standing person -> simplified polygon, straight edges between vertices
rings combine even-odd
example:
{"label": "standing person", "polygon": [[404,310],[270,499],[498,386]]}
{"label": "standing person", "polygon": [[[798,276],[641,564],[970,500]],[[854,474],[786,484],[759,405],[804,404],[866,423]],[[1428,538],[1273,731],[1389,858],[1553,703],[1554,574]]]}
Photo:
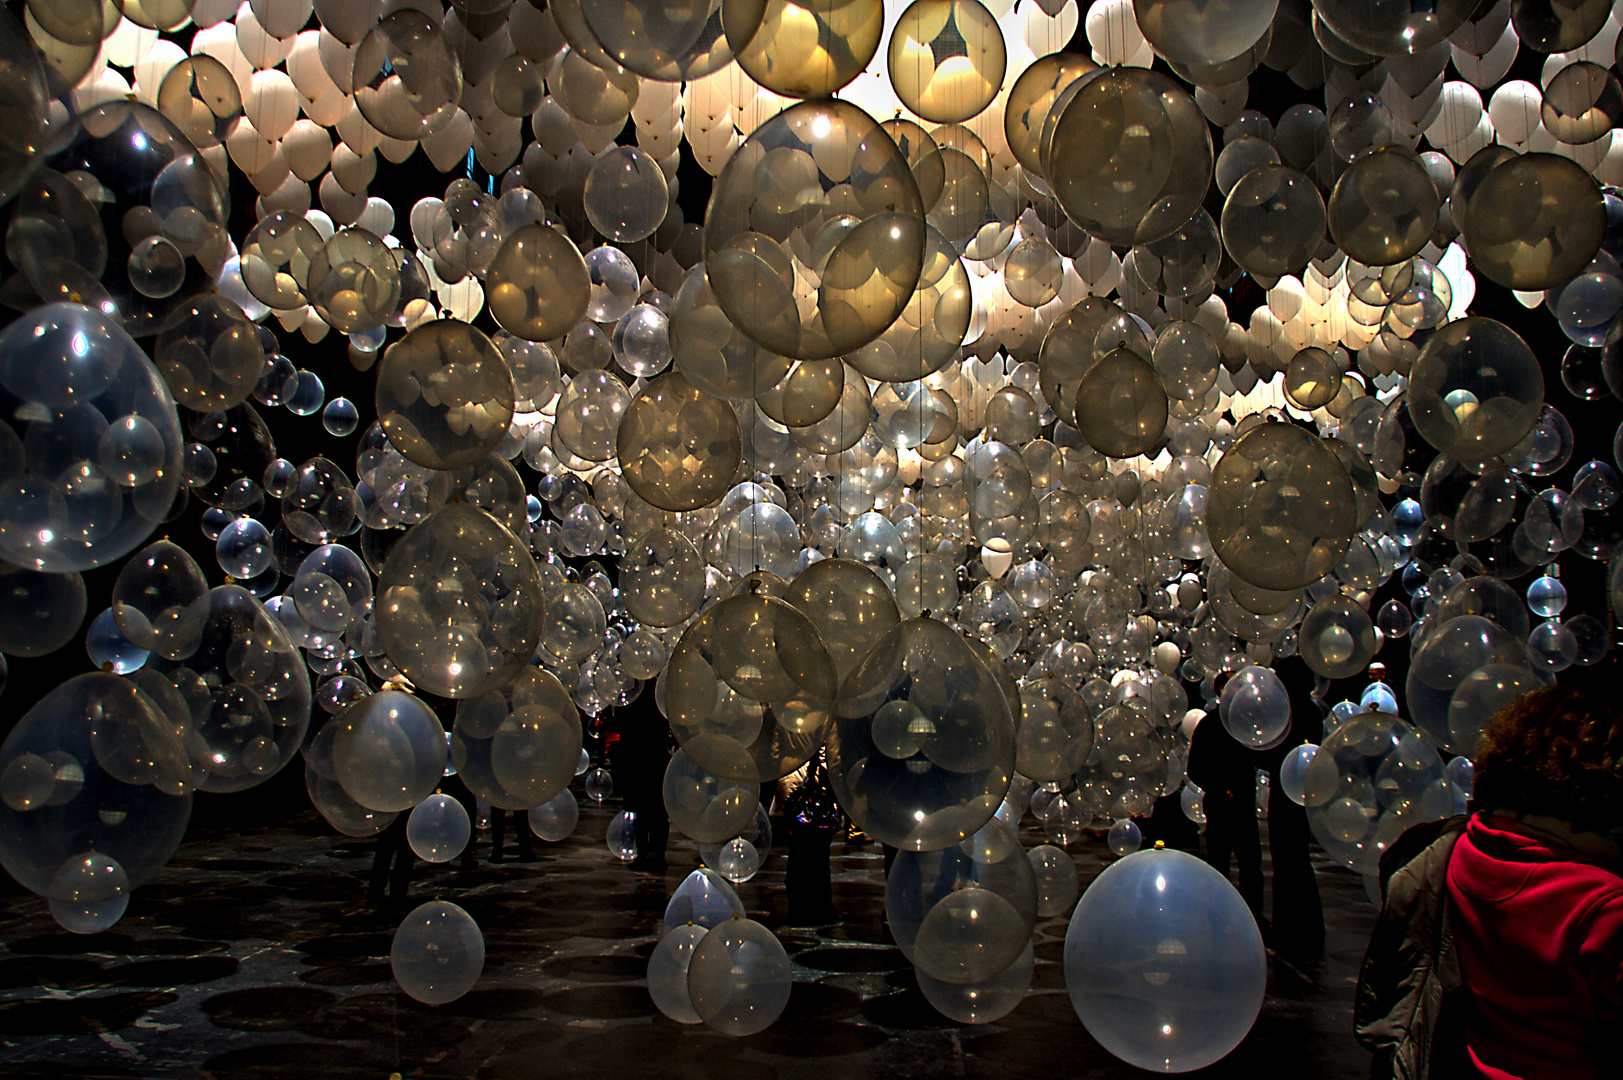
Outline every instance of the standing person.
{"label": "standing person", "polygon": [[820,750],[787,800],[789,848],[785,880],[790,926],[820,926],[839,922],[840,914],[832,900],[831,843],[845,825],[845,819],[828,785],[823,754]]}
{"label": "standing person", "polygon": [[518,860],[527,862],[535,861],[537,857],[528,823],[527,811],[521,810],[510,811],[492,806],[490,812],[492,832],[492,852],[490,862],[501,863],[505,857],[503,850],[508,821],[511,817],[518,848]]}
{"label": "standing person", "polygon": [[1447,867],[1446,884],[1459,967],[1470,1004],[1464,1023],[1466,1050],[1481,1075],[1494,1079],[1543,1077],[1590,1080],[1618,1075],[1618,1042],[1623,1033],[1623,811],[1623,712],[1607,698],[1561,685],[1538,689],[1502,710],[1490,724],[1476,756],[1476,811],[1453,848]]}
{"label": "standing person", "polygon": [[[1191,738],[1186,773],[1204,792],[1203,804],[1206,818],[1206,859],[1218,872],[1228,877],[1231,858],[1238,865],[1239,891],[1266,937],[1270,930],[1264,912],[1261,849],[1256,803],[1257,770],[1266,762],[1259,753],[1242,745],[1223,726],[1215,707],[1197,725]],[[1227,677],[1218,680],[1214,690],[1219,697]]]}
{"label": "standing person", "polygon": [[407,903],[411,873],[416,857],[407,840],[408,811],[397,814],[394,820],[379,834],[369,881],[368,900],[375,908],[384,906],[386,888],[388,907],[402,907]]}
{"label": "standing person", "polygon": [[1273,750],[1262,752],[1271,781],[1268,808],[1268,825],[1272,880],[1272,926],[1274,947],[1294,960],[1310,961],[1323,955],[1325,931],[1322,902],[1310,856],[1310,830],[1305,809],[1285,795],[1279,774],[1285,758],[1303,743],[1317,744],[1322,740],[1324,709],[1312,692],[1313,678],[1303,662],[1293,659],[1276,668],[1287,689],[1291,706],[1291,724],[1283,741]]}
{"label": "standing person", "polygon": [[666,853],[669,837],[669,817],[664,803],[663,786],[664,774],[670,762],[673,740],[668,723],[657,707],[653,685],[649,681],[638,696],[626,705],[615,709],[611,721],[613,729],[612,772],[625,809],[634,814],[637,854],[631,865],[636,869],[662,873],[666,868]]}

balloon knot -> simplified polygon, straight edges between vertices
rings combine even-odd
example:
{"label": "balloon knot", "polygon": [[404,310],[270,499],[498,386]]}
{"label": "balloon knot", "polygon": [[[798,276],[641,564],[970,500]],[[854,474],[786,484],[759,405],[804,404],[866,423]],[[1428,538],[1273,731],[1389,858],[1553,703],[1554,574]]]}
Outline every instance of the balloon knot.
{"label": "balloon knot", "polygon": [[1165,846],[1165,842],[1162,840],[1156,840],[1153,846],[1154,850],[1162,850]]}

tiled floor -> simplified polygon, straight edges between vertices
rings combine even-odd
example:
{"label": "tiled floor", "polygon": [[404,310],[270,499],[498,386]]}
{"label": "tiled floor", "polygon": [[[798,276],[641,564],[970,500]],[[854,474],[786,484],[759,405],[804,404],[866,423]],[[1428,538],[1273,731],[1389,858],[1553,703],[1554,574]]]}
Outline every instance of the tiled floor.
{"label": "tiled floor", "polygon": [[[487,960],[479,985],[461,1000],[438,1008],[423,1007],[393,986],[388,960],[392,931],[403,913],[372,911],[364,901],[372,845],[333,835],[313,814],[285,829],[188,841],[162,875],[136,892],[125,919],[108,933],[85,938],[60,932],[33,896],[9,896],[0,911],[0,1079],[105,1077],[316,1078],[615,1078],[633,1076],[752,1080],[815,1073],[818,1080],[852,1077],[1100,1078],[1145,1075],[1115,1060],[1087,1035],[1071,1008],[1062,978],[1063,917],[1038,922],[1034,986],[1023,1004],[997,1024],[967,1028],[942,1019],[924,1000],[884,924],[882,867],[878,847],[836,845],[834,868],[842,924],[817,932],[784,926],[783,848],[739,892],[751,914],[776,930],[794,961],[795,985],[783,1017],[760,1035],[737,1040],[670,1022],[654,1010],[642,980],[668,895],[698,861],[690,843],[675,842],[665,876],[636,873],[612,860],[601,839],[612,809],[584,808],[580,829],[561,845],[538,844],[539,862],[485,865],[468,874],[420,863],[412,899],[453,899],[475,916],[486,938]],[[1367,1075],[1368,1056],[1350,1036],[1355,971],[1375,915],[1355,875],[1321,864],[1328,934],[1326,960],[1306,972],[1271,957],[1268,996],[1252,1033],[1230,1057],[1198,1075],[1353,1080]],[[1072,848],[1085,883],[1110,859],[1100,840],[1086,839]]]}

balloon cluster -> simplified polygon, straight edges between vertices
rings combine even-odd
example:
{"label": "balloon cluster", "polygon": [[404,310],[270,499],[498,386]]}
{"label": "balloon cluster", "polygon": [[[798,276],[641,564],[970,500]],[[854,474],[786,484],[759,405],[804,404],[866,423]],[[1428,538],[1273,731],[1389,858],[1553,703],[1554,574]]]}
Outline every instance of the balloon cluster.
{"label": "balloon cluster", "polygon": [[[34,704],[0,748],[0,863],[76,931],[109,926],[179,843],[193,791],[242,792],[301,757],[311,802],[343,834],[372,836],[407,811],[417,852],[449,859],[467,842],[466,813],[435,790],[450,768],[490,807],[524,812],[544,839],[569,835],[588,725],[649,683],[682,748],[663,781],[672,820],[721,876],[746,881],[772,843],[758,791],[823,757],[834,797],[859,828],[902,851],[886,894],[891,925],[936,1006],[965,1021],[994,1018],[1029,982],[1033,919],[1068,907],[1076,882],[1062,847],[1106,821],[1118,855],[1139,847],[1134,817],[1182,787],[1193,687],[1237,671],[1217,702],[1221,722],[1248,747],[1283,740],[1291,708],[1272,664],[1295,655],[1323,679],[1348,679],[1407,637],[1404,716],[1390,690],[1336,710],[1337,727],[1280,778],[1334,858],[1359,871],[1409,822],[1448,812],[1468,777],[1440,755],[1467,755],[1498,706],[1608,651],[1609,626],[1569,598],[1559,567],[1608,562],[1613,606],[1623,606],[1623,520],[1616,458],[1569,468],[1577,440],[1547,392],[1558,382],[1583,402],[1623,395],[1623,97],[1618,16],[1605,0],[1280,5],[1158,0],[756,0],[292,0],[30,3],[0,18],[0,58],[10,90],[0,123],[1,300],[13,313],[0,352],[0,654],[41,657],[80,635],[94,666]],[[782,954],[746,919],[661,942],[659,1007],[738,1035],[771,1018]],[[402,987],[447,1001],[478,977],[483,943],[465,912],[445,904],[409,917],[394,957]],[[1534,353],[1505,310],[1475,313],[1483,294],[1546,310],[1570,345],[1559,363]],[[330,337],[375,387],[357,404],[293,361]],[[298,462],[278,456],[279,409],[310,418],[347,449]],[[1285,79],[1324,97],[1269,116],[1251,86]],[[1153,1041],[1111,1048],[1140,1063],[1208,1060],[1217,1034],[1184,1057]],[[1164,885],[1210,907],[1222,893],[1169,863]],[[431,192],[392,187],[418,149],[439,175]],[[83,572],[120,566],[106,606],[92,615]],[[154,536],[199,509],[205,546]],[[1052,843],[1022,856],[1018,825],[1029,810]],[[713,179],[702,219],[689,220],[680,189]],[[622,815],[608,847],[629,860],[636,831]],[[585,788],[599,802],[612,788],[600,767]]]}

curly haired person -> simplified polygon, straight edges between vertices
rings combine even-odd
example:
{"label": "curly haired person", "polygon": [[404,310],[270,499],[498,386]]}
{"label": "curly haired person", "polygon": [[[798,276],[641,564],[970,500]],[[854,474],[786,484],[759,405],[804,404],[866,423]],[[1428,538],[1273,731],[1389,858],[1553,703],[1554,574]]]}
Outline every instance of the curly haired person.
{"label": "curly haired person", "polygon": [[1491,723],[1476,756],[1475,812],[1454,846],[1445,877],[1461,977],[1470,1005],[1465,1021],[1466,1050],[1479,1073],[1494,1080],[1558,1077],[1576,1080],[1618,1075],[1619,1036],[1623,1034],[1623,856],[1618,841],[1623,832],[1623,712],[1609,702],[1564,685],[1535,691],[1502,710]]}

